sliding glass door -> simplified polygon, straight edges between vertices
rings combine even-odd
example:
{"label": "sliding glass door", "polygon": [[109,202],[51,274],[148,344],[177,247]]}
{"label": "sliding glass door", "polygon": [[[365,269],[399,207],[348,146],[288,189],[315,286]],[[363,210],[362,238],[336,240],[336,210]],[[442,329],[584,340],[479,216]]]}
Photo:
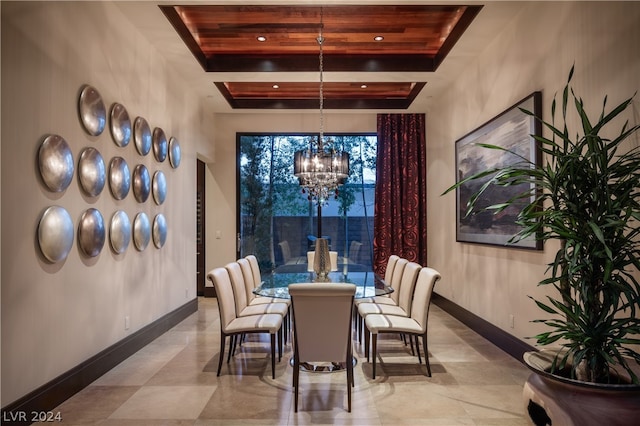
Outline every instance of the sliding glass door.
{"label": "sliding glass door", "polygon": [[238,173],[238,258],[254,253],[258,258],[262,271],[281,270],[306,262],[306,252],[314,249],[318,234],[329,239],[331,250],[336,251],[341,260],[367,268],[372,265],[373,209],[375,177],[376,136],[368,134],[324,135],[333,141],[335,147],[349,152],[351,157],[350,176],[346,184],[339,188],[337,199],[331,199],[325,206],[318,206],[303,193],[293,173],[293,156],[295,151],[309,147],[310,143],[317,138],[317,134],[238,134],[237,143],[239,164]]}

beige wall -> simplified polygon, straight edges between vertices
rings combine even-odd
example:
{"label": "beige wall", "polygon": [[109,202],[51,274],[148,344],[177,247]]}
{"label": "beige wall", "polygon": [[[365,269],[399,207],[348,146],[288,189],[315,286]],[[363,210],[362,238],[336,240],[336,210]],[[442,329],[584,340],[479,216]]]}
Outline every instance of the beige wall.
{"label": "beige wall", "polygon": [[[212,148],[206,144],[213,132],[209,112],[200,105],[199,94],[190,91],[177,72],[168,68],[161,57],[111,2],[17,3],[2,2],[2,303],[2,407],[10,403],[157,319],[195,298],[195,152],[211,155]],[[146,165],[151,173],[161,169],[167,177],[167,198],[162,206],[155,205],[151,198],[144,204],[137,203],[131,193],[121,202],[111,196],[108,185],[96,199],[82,196],[76,174],[69,188],[64,193],[50,193],[40,184],[36,158],[40,142],[49,133],[59,134],[68,141],[76,161],[83,147],[97,147],[107,163],[115,155],[124,157],[132,170],[137,163]],[[124,255],[113,255],[108,240],[99,256],[88,259],[81,256],[76,241],[66,261],[51,265],[41,259],[35,237],[41,212],[50,205],[60,205],[68,210],[76,225],[83,210],[93,207],[102,212],[106,227],[111,216],[117,209],[125,210],[132,221],[137,212],[145,212],[152,219],[158,213],[164,213],[168,224],[167,244],[161,249],[150,246],[140,253],[131,244]],[[182,161],[179,169],[172,169],[167,162],[157,163],[151,154],[144,157],[137,154],[133,142],[123,148],[114,145],[108,128],[98,137],[89,137],[80,125],[77,110],[79,88],[87,82],[99,90],[108,108],[114,102],[120,102],[127,108],[132,120],[139,115],[145,117],[151,126],[163,128],[168,137],[175,136],[182,146]],[[125,316],[130,317],[130,328],[125,331]]]}
{"label": "beige wall", "polygon": [[[602,106],[602,99],[607,93],[609,109],[640,90],[640,8],[639,2],[572,3],[566,2],[557,3],[535,2],[526,5],[518,17],[505,28],[500,37],[479,56],[434,105],[427,115],[428,196],[429,263],[444,275],[436,291],[470,311],[520,338],[533,335],[538,329],[529,321],[542,315],[527,295],[539,296],[550,289],[536,287],[536,283],[541,280],[557,246],[549,243],[543,252],[510,249],[455,243],[455,195],[439,196],[445,189],[454,183],[454,142],[537,89],[543,91],[543,114],[549,120],[551,103],[556,91],[562,91],[571,67],[575,62],[574,85],[577,93],[583,97],[590,113],[597,117]],[[640,99],[635,99],[633,107],[627,116],[633,124],[640,122]],[[514,315],[514,329],[510,327],[509,315]]]}

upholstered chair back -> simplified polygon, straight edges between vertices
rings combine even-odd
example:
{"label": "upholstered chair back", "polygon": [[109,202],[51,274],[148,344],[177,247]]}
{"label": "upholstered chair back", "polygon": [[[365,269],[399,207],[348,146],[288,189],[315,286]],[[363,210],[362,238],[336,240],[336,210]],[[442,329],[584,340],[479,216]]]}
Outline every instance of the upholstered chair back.
{"label": "upholstered chair back", "polygon": [[245,258],[237,259],[237,262],[241,269],[244,282],[245,286],[247,302],[250,304],[255,297],[253,291],[257,285],[254,283],[254,277],[252,269],[249,260]]}
{"label": "upholstered chair back", "polygon": [[230,279],[227,269],[223,267],[219,267],[214,269],[208,273],[208,279],[213,283],[216,293],[216,297],[218,302],[221,325],[222,332],[228,332],[228,326],[236,317],[236,313],[234,296]]}
{"label": "upholstered chair back", "polygon": [[243,274],[240,265],[236,262],[232,262],[224,266],[229,274],[232,286],[235,299],[235,303],[236,311],[239,314],[247,307],[248,303],[245,284]]}
{"label": "upholstered chair back", "polygon": [[423,267],[420,271],[416,284],[413,301],[411,309],[411,318],[415,320],[421,326],[421,332],[426,332],[428,315],[431,298],[435,284],[441,277],[440,273],[433,269],[428,267]]}
{"label": "upholstered chair back", "polygon": [[402,283],[402,277],[406,266],[409,262],[408,260],[400,257],[397,261],[392,274],[390,284],[394,291],[390,296],[395,303],[398,304],[399,300],[400,287]]}
{"label": "upholstered chair back", "polygon": [[289,285],[289,292],[292,301],[294,325],[294,337],[298,358],[302,362],[318,362],[329,361],[344,362],[351,348],[351,319],[353,302],[356,286],[352,284],[340,283],[302,283]]}
{"label": "upholstered chair back", "polygon": [[256,256],[254,255],[249,255],[245,257],[248,261],[249,261],[253,275],[253,279],[254,285],[256,287],[260,285],[262,281],[260,269],[258,261]]}
{"label": "upholstered chair back", "polygon": [[395,266],[400,257],[397,255],[391,255],[388,260],[387,262],[384,279],[388,284],[390,284]]}
{"label": "upholstered chair back", "polygon": [[409,316],[411,310],[412,300],[417,279],[422,266],[415,262],[408,262],[405,267],[402,276],[402,282],[400,286],[398,298],[398,304]]}
{"label": "upholstered chair back", "polygon": [[[307,254],[307,272],[313,272],[314,270],[315,255],[315,251],[308,251]],[[331,271],[338,271],[338,251],[329,251],[331,266]]]}

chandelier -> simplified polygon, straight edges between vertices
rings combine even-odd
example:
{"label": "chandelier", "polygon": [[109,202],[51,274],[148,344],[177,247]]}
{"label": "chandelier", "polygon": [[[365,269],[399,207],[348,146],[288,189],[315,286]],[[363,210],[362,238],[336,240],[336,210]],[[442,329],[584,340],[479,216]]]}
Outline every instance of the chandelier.
{"label": "chandelier", "polygon": [[320,33],[316,39],[319,45],[319,74],[320,78],[319,91],[319,101],[320,129],[317,143],[314,147],[312,139],[311,147],[307,149],[296,151],[294,155],[294,175],[299,179],[299,183],[302,188],[302,192],[308,195],[308,199],[320,205],[327,205],[329,198],[338,198],[338,187],[345,183],[349,175],[349,153],[342,151],[336,151],[330,139],[326,147],[324,143],[324,120],[323,111],[324,103],[323,80],[323,45],[324,41],[323,32],[323,12],[321,7]]}

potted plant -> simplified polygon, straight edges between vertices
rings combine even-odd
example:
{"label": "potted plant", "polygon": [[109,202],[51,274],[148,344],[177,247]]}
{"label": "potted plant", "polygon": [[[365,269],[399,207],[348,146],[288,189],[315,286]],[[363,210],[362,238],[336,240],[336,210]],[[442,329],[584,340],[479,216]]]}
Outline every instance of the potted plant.
{"label": "potted plant", "polygon": [[[546,317],[535,321],[546,325],[548,330],[533,337],[540,346],[553,345],[554,349],[524,355],[529,368],[545,370],[525,384],[525,397],[531,391],[550,395],[549,385],[567,396],[567,385],[582,385],[580,391],[604,388],[605,395],[618,397],[621,389],[631,390],[623,412],[609,404],[604,410],[605,416],[614,416],[601,421],[586,409],[597,407],[604,400],[601,394],[593,398],[579,396],[574,387],[570,392],[572,401],[565,405],[554,396],[550,399],[529,395],[528,409],[535,424],[637,424],[640,407],[640,354],[634,345],[640,344],[640,286],[637,279],[640,263],[640,144],[629,139],[640,127],[626,122],[614,136],[607,126],[632,104],[633,96],[607,112],[605,96],[601,113],[595,121],[589,118],[582,99],[574,93],[571,83],[574,70],[573,66],[562,94],[561,113],[562,124],[555,126],[556,102],[555,96],[551,108],[552,121],[548,122],[527,110],[521,110],[539,121],[550,137],[533,135],[543,154],[542,166],[523,159],[516,164],[484,171],[464,178],[444,192],[449,192],[473,180],[484,182],[469,200],[467,214],[490,211],[498,213],[513,205],[525,203],[516,220],[522,229],[512,238],[513,242],[532,236],[539,241],[559,240],[559,247],[547,271],[547,277],[538,283],[556,289],[543,300],[534,300]],[[500,204],[478,207],[477,200],[493,185],[508,186],[527,183],[530,189]],[[576,133],[568,129],[567,111],[574,108],[579,128]],[[487,149],[501,150],[513,155],[517,154],[499,146],[479,144]]]}

